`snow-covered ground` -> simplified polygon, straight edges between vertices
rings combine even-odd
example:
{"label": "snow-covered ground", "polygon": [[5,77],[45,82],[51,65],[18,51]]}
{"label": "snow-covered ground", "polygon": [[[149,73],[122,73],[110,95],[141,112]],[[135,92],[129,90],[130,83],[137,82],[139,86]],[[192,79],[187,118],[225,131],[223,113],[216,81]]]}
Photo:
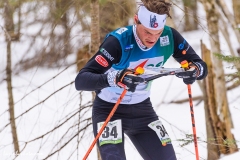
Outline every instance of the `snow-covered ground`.
{"label": "snow-covered ground", "polygon": [[[75,90],[74,84],[70,84],[74,80],[77,73],[75,64],[67,69],[57,77],[52,78],[65,68],[51,69],[34,68],[13,77],[13,90],[15,105],[15,116],[18,116],[33,107],[35,107],[19,118],[16,122],[19,142],[22,150],[24,146],[24,142],[34,139],[50,130],[59,124],[65,119],[79,109],[79,92]],[[178,104],[171,103],[170,101],[188,98],[187,87],[182,81],[174,76],[168,76],[157,79],[153,83],[151,94],[151,99],[155,109],[171,138],[178,160],[194,160],[195,156],[194,145],[191,143],[185,146],[180,146],[184,143],[181,139],[190,140],[186,135],[192,134],[192,127],[190,113],[190,108],[188,103]],[[56,144],[56,148],[61,146],[78,131],[75,129],[70,129],[65,138],[58,145],[57,142],[66,131],[73,125],[78,123],[79,117],[75,116],[59,129],[45,137],[28,144],[22,153],[15,159],[22,160],[42,159],[47,156]],[[14,157],[10,125],[4,129],[4,127],[9,121],[9,115],[6,111],[8,108],[8,98],[6,82],[0,83],[0,97],[1,102],[0,113],[0,160],[10,160]],[[198,144],[200,159],[207,159],[206,139],[205,116],[203,102],[194,102],[194,110],[197,134],[199,138]],[[235,129],[231,130],[237,141],[238,146],[240,146],[240,127],[238,123],[240,122],[240,97],[239,88],[228,92],[229,106],[232,116]],[[182,34],[200,56],[200,39],[210,48],[208,39],[208,35],[204,30],[200,30]],[[78,152],[75,152],[70,159],[82,159],[91,144],[93,140],[93,136],[91,127],[86,132],[79,145]],[[0,46],[2,55],[0,58],[0,80],[5,77],[6,55],[6,45],[2,33],[0,36]],[[76,148],[77,144],[77,138],[67,145],[63,151],[49,159],[65,160]],[[13,51],[12,56],[13,64],[20,60],[26,49],[23,43],[14,42],[12,46]],[[126,137],[125,147],[128,160],[143,160],[140,156],[128,138]],[[222,155],[221,160],[236,160],[240,159],[240,152],[228,156]],[[192,86],[192,97],[202,95],[198,84],[194,83]],[[87,103],[91,97],[91,93],[84,91],[82,104]],[[229,53],[227,45],[221,36],[221,50],[227,54]],[[180,67],[172,58],[166,63],[165,67]],[[96,148],[94,148],[89,156],[88,160],[96,160]],[[52,80],[35,91],[30,92],[50,79]],[[69,62],[75,61],[75,54],[67,58]],[[79,118],[91,116],[91,110],[83,116]],[[225,64],[225,70],[229,72],[229,64]],[[238,45],[232,35],[232,43]],[[59,91],[59,89],[68,84],[70,85]],[[53,92],[57,93],[47,99]],[[2,21],[0,21],[0,25],[4,25]]]}

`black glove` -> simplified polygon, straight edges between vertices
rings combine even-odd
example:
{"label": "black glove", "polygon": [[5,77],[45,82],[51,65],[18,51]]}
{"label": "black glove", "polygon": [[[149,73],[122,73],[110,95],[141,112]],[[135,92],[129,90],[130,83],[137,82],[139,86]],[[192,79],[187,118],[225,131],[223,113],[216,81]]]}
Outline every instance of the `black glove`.
{"label": "black glove", "polygon": [[109,72],[108,75],[108,82],[110,86],[114,87],[119,86],[117,87],[125,88],[129,91],[134,92],[136,88],[137,85],[145,81],[144,80],[144,79],[134,74],[135,72],[134,70],[128,69],[124,69],[124,70]]}
{"label": "black glove", "polygon": [[186,84],[193,84],[199,75],[200,71],[199,73],[199,68],[197,64],[193,62],[190,62],[188,67],[186,71],[184,72],[176,73],[176,76],[179,78],[183,78],[183,82]]}

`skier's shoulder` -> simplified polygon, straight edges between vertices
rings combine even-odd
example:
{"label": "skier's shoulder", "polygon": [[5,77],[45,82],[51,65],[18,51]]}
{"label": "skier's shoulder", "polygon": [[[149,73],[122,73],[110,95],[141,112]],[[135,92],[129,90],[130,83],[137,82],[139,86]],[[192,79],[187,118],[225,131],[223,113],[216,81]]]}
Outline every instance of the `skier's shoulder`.
{"label": "skier's shoulder", "polygon": [[110,35],[112,35],[116,37],[122,39],[120,38],[125,38],[132,35],[132,25],[130,26],[126,26],[118,28],[111,32]]}

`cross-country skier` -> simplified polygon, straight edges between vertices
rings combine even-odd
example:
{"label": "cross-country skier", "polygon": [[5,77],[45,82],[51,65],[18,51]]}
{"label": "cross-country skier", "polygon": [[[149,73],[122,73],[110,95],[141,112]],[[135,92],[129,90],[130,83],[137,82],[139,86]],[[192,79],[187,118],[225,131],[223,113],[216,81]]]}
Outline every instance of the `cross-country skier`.
{"label": "cross-country skier", "polygon": [[150,70],[162,67],[171,55],[176,61],[180,63],[184,60],[188,61],[190,70],[175,75],[182,79],[185,84],[192,84],[197,80],[201,80],[207,76],[207,67],[205,62],[197,55],[193,49],[177,30],[165,25],[167,17],[171,17],[169,13],[171,5],[163,0],[151,0],[145,1],[139,6],[138,11],[134,17],[134,25],[127,26],[119,28],[109,33],[104,40],[97,52],[80,71],[76,77],[75,82],[75,86],[77,90],[96,91],[96,95],[93,106],[92,113],[92,118],[94,135],[96,136],[99,130],[111,111],[118,98],[123,91],[122,84],[128,88],[128,91],[122,100],[118,108],[100,137],[97,143],[100,151],[102,160],[126,160],[124,148],[124,133],[128,136],[144,160],[176,160],[176,156],[170,139],[165,128],[159,119],[153,108],[149,97],[151,83],[142,83],[143,77],[134,75],[134,70],[139,66]]}

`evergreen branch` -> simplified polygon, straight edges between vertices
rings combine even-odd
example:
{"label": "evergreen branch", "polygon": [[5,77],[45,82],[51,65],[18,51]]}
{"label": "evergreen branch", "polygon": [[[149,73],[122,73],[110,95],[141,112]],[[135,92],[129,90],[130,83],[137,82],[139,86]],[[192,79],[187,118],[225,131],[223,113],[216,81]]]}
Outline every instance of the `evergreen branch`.
{"label": "evergreen branch", "polygon": [[214,53],[215,56],[220,59],[227,62],[232,62],[230,63],[235,62],[240,62],[240,57],[230,56],[226,56],[218,53]]}

